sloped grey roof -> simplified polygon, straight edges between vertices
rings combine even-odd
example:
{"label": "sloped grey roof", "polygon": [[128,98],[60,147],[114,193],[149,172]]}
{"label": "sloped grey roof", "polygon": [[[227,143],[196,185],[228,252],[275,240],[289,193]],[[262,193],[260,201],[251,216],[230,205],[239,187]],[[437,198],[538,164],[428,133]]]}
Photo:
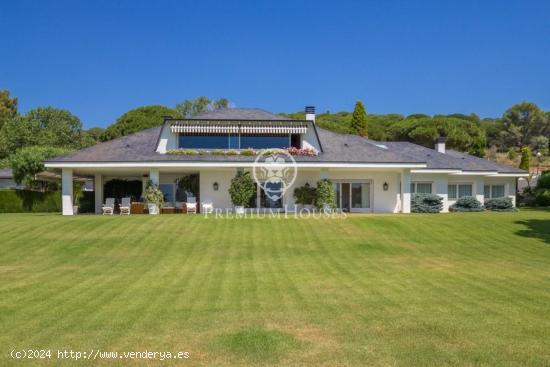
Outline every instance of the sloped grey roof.
{"label": "sloped grey roof", "polygon": [[397,150],[385,149],[372,143],[368,140],[356,135],[336,133],[322,128],[317,128],[318,135],[324,151],[316,157],[319,161],[336,162],[371,163],[424,163],[425,160],[400,152]]}
{"label": "sloped grey roof", "polygon": [[208,119],[235,120],[289,120],[288,118],[276,115],[267,111],[261,109],[255,108],[227,108],[218,110],[210,111],[194,116],[193,119]]}
{"label": "sloped grey roof", "polygon": [[[427,163],[427,169],[454,169],[468,171],[497,171],[501,173],[526,173],[517,168],[492,162],[448,149],[445,155],[434,150],[408,142],[377,142],[354,135],[340,134],[317,127],[315,128],[324,151],[315,157],[295,156],[297,162],[357,163]],[[119,138],[48,160],[48,162],[157,162],[176,161],[199,162],[245,162],[254,161],[255,157],[251,156],[231,155],[173,155],[156,153],[156,148],[163,125],[152,128]],[[266,120],[285,119],[260,109],[225,109],[201,114],[196,118],[207,119]]]}
{"label": "sloped grey roof", "polygon": [[501,173],[528,173],[523,170],[513,166],[498,163],[477,157],[464,153],[452,150],[447,150],[445,153],[457,159],[461,160],[466,167],[478,167],[482,170],[495,170]]}
{"label": "sloped grey roof", "polygon": [[408,142],[379,142],[379,144],[383,144],[394,150],[398,150],[404,153],[415,157],[419,159],[423,159],[427,164],[426,169],[459,169],[465,171],[495,171],[501,173],[525,173],[525,171],[515,167],[496,163],[488,160],[452,150],[447,149],[445,153],[440,153],[433,149]]}
{"label": "sloped grey roof", "polygon": [[[118,138],[87,148],[48,160],[48,162],[116,162],[165,161],[201,161],[240,162],[255,161],[255,156],[225,155],[173,155],[156,153],[157,140],[163,126],[159,126],[123,137]],[[388,150],[375,146],[359,136],[338,134],[324,129],[316,128],[324,150],[316,157],[295,156],[296,161],[303,162],[330,162],[379,163],[423,163],[423,160],[405,155],[397,151]]]}
{"label": "sloped grey roof", "polygon": [[159,136],[162,126],[151,128],[125,136],[101,143],[95,145],[81,150],[70,153],[49,160],[46,162],[129,162],[148,161],[157,156],[161,156],[161,154],[155,152]]}

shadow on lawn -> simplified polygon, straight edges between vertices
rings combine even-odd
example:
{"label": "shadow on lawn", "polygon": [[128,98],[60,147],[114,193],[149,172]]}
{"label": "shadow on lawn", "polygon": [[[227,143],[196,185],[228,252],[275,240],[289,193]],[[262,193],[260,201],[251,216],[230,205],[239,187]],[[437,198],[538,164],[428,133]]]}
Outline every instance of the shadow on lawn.
{"label": "shadow on lawn", "polygon": [[520,224],[526,226],[526,229],[520,230],[515,233],[524,237],[537,238],[542,240],[545,242],[550,244],[550,220],[534,219],[530,219],[528,220],[518,221],[514,223]]}

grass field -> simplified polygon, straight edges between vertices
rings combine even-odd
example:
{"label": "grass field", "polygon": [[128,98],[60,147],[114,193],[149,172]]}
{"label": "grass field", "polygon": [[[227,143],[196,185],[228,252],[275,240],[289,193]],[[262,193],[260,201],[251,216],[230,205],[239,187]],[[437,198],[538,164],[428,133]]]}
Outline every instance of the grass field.
{"label": "grass field", "polygon": [[[525,210],[518,213],[474,213],[435,215],[387,215],[353,216],[346,219],[211,219],[181,215],[116,217],[41,215],[0,215],[0,365],[121,365],[250,365],[465,366],[550,366],[550,211]],[[157,361],[134,359],[100,360],[58,360],[57,349],[79,351],[189,351],[190,359]],[[12,350],[51,349],[52,360],[14,360],[9,357]]]}

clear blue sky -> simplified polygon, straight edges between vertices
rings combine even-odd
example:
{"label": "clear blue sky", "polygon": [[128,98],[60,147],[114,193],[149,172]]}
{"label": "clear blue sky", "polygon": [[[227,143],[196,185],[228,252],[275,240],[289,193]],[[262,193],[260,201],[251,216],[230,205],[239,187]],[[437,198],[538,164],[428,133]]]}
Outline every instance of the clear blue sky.
{"label": "clear blue sky", "polygon": [[352,110],[355,100],[362,99],[371,113],[479,113],[482,117],[499,115],[512,104],[524,100],[532,101],[550,111],[550,1],[356,1],[242,1],[238,2],[182,1],[3,1],[0,6],[0,89],[6,88],[19,98],[21,111],[48,105],[67,109],[81,118],[85,127],[106,126],[128,109],[147,104],[174,105],[182,100],[202,95],[214,98],[227,97],[238,107],[259,107],[276,112],[299,111],[307,104],[314,104],[319,111]]}

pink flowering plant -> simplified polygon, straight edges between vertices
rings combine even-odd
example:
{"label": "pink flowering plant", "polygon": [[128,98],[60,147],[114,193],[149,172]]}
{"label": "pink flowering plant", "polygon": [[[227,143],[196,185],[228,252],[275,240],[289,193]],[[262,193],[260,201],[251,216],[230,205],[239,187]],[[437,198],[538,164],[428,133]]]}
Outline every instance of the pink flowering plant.
{"label": "pink flowering plant", "polygon": [[318,151],[312,148],[302,148],[290,147],[287,149],[289,154],[293,155],[302,156],[316,156],[318,155]]}
{"label": "pink flowering plant", "polygon": [[[179,149],[168,150],[165,154],[178,155],[235,155],[252,156],[260,154],[266,155],[270,155],[275,153],[278,151],[284,151],[285,149],[255,150],[251,148],[240,150],[225,150],[221,149],[211,150]],[[291,155],[300,156],[318,156],[318,151],[312,148],[302,148],[290,147],[286,149],[286,151]]]}

